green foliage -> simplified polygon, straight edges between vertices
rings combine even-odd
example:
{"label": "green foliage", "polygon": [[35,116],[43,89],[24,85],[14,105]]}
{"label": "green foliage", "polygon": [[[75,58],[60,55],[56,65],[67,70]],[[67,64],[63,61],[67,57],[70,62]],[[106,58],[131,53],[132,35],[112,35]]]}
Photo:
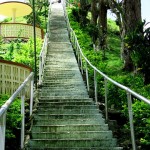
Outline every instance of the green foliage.
{"label": "green foliage", "polygon": [[[133,99],[133,103],[134,102],[132,106],[133,107],[134,119],[135,133],[135,137],[140,140],[138,142],[142,147],[143,149],[147,150],[150,145],[150,140],[149,142],[150,136],[149,132],[150,128],[150,106],[147,104],[143,102],[139,101],[135,99]],[[125,116],[128,117],[128,112],[127,107],[124,107],[124,111],[123,111]],[[129,124],[126,124],[124,127],[127,129],[129,129]]]}
{"label": "green foliage", "polygon": [[150,54],[150,28],[148,28],[144,30],[145,22],[146,21],[139,23],[135,29],[129,33],[128,34],[125,39],[125,45],[132,53],[131,52],[132,59],[136,68],[142,72],[144,76],[145,84],[149,84],[150,82],[150,75],[149,77],[150,71],[150,60],[149,62]]}
{"label": "green foliage", "polygon": [[[34,44],[33,39],[30,39],[28,42],[24,43],[18,40],[14,42],[15,41],[11,41],[11,43],[9,44],[7,44],[7,52],[4,56],[3,55],[4,59],[9,60],[20,63],[24,64],[30,67],[34,70]],[[41,49],[42,45],[42,41],[41,39],[37,39],[36,52],[37,50],[37,56],[39,56]],[[37,59],[39,62],[38,58]]]}
{"label": "green foliage", "polygon": [[[18,150],[19,148],[18,141],[21,141],[19,140],[20,138],[20,134],[21,118],[21,100],[17,98],[18,99],[15,99],[13,103],[12,103],[10,107],[7,111],[6,120],[6,148],[7,150],[8,146],[11,146],[12,150],[14,148],[15,150],[18,146]],[[8,95],[0,95],[0,106],[1,106],[8,100],[10,96]]]}
{"label": "green foliage", "polygon": [[[47,0],[43,0],[45,1],[35,1],[35,8],[36,14],[35,12],[36,18],[35,22],[36,26],[37,26],[43,29],[47,28],[46,27],[46,23],[47,24],[46,20],[48,16],[48,11],[49,1]],[[33,13],[31,13],[31,14],[24,17],[27,21],[27,23],[32,24],[33,24]],[[31,7],[32,5],[32,1],[30,1]]]}
{"label": "green foliage", "polygon": [[115,33],[113,34],[119,35],[119,26],[116,25],[116,22],[110,19],[107,20],[108,31],[106,31],[110,34],[111,33]]}

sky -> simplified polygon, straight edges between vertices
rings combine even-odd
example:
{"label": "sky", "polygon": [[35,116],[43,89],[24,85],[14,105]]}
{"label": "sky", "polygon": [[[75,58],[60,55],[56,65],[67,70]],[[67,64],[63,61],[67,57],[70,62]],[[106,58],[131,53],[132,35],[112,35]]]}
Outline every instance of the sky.
{"label": "sky", "polygon": [[[150,22],[150,0],[141,0],[141,2],[142,8],[141,6],[142,14],[142,21],[144,19],[147,21],[145,22]],[[108,15],[108,17],[114,19],[113,15],[109,12]],[[9,1],[11,0],[0,0],[0,2]],[[0,15],[0,20],[3,20],[4,17]],[[22,2],[26,0],[15,0],[18,1],[22,1]]]}

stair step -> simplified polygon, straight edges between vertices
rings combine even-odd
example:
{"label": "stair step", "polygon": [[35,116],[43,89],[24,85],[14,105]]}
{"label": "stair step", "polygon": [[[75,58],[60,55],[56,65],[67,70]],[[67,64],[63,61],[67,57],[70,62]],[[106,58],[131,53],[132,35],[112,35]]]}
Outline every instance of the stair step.
{"label": "stair step", "polygon": [[[64,148],[56,147],[47,147],[46,150],[123,150],[123,148],[121,147],[101,147],[97,146],[99,147],[91,146],[93,147],[62,147]],[[34,147],[30,148],[30,150],[45,150],[42,148],[37,147]]]}
{"label": "stair step", "polygon": [[65,104],[67,105],[62,106],[64,105],[53,105],[52,107],[44,106],[40,106],[40,108],[45,109],[43,108],[47,109],[49,108],[62,109],[72,109],[76,108],[81,109],[93,109],[97,106],[93,105],[71,105]]}
{"label": "stair step", "polygon": [[77,125],[82,124],[92,124],[90,125],[97,124],[105,124],[105,120],[103,118],[99,117],[100,118],[94,118],[90,119],[92,118],[80,119],[82,118],[76,119],[78,118],[72,119],[67,119],[69,118],[65,119],[50,119],[50,120],[41,118],[39,119],[34,119],[34,124],[39,125],[62,125],[66,124],[70,125],[77,124]]}
{"label": "stair step", "polygon": [[69,105],[95,105],[94,102],[90,101],[62,101],[60,102],[39,102],[39,105],[50,107],[54,105],[64,105],[62,106]]}
{"label": "stair step", "polygon": [[30,141],[30,145],[32,146],[41,147],[41,145],[46,148],[51,146],[52,147],[61,147],[59,148],[68,147],[87,147],[85,148],[89,147],[89,148],[101,146],[104,145],[102,146],[109,147],[116,146],[116,139],[104,139],[106,140],[98,139],[94,139],[90,138],[84,139],[85,138],[81,139],[83,138],[79,139],[64,139],[66,140],[62,139],[35,139]]}
{"label": "stair step", "polygon": [[32,130],[32,132],[56,132],[69,131],[67,132],[72,131],[106,131],[108,130],[108,126],[107,124],[101,125],[103,124],[96,124],[98,125],[94,124],[93,125],[91,124],[72,124],[68,125],[66,124],[64,125],[33,125]]}
{"label": "stair step", "polygon": [[99,110],[97,109],[82,109],[84,110],[76,109],[59,109],[59,110],[51,108],[52,109],[48,108],[50,109],[38,109],[38,112],[36,113],[45,114],[57,114],[55,113],[64,114],[69,114],[67,113],[72,114],[78,114],[76,113],[85,114],[89,113],[92,114],[99,113]]}
{"label": "stair step", "polygon": [[78,89],[75,87],[70,88],[72,87],[69,88],[65,88],[63,89],[58,87],[56,88],[50,87],[46,89],[46,88],[39,89],[38,91],[44,93],[50,93],[48,92],[54,93],[52,92],[58,93],[56,92],[65,93],[69,92],[74,93],[79,92],[80,94],[80,91],[83,95],[83,93],[87,94],[87,91],[85,87],[84,89],[79,87]]}
{"label": "stair step", "polygon": [[66,118],[70,119],[74,119],[78,118],[78,119],[82,118],[83,119],[90,118],[94,118],[101,117],[102,119],[102,115],[97,113],[98,114],[94,113],[96,114],[38,114],[35,116],[35,120],[36,118],[41,119],[43,119],[41,118],[46,119],[66,119]]}
{"label": "stair step", "polygon": [[44,79],[43,84],[61,84],[62,85],[63,83],[64,87],[66,85],[81,85],[85,82],[78,80],[74,81],[73,79],[59,79],[61,80],[58,79],[56,80],[45,80]]}
{"label": "stair step", "polygon": [[52,35],[53,34],[63,34],[67,33],[67,29],[66,28],[64,29],[57,29],[53,30],[55,29],[51,30]]}
{"label": "stair step", "polygon": [[88,138],[101,139],[107,139],[112,138],[112,131],[70,131],[72,132],[68,131],[65,131],[61,132],[32,132],[31,135],[33,139],[77,139],[75,140],[83,138],[90,139]]}
{"label": "stair step", "polygon": [[84,96],[83,97],[85,96],[86,98],[87,94],[88,93],[78,92],[79,91],[75,92],[69,92],[69,91],[65,93],[55,92],[53,92],[49,93],[45,92],[38,94],[41,96],[56,96],[54,97],[59,96],[66,96],[73,97],[74,96],[75,97],[80,96],[78,97],[82,96],[80,97]]}
{"label": "stair step", "polygon": [[92,98],[82,99],[52,99],[45,97],[40,97],[39,100],[41,102],[46,102],[44,101],[51,102],[62,102],[75,101],[82,101],[89,102],[93,102],[93,99]]}
{"label": "stair step", "polygon": [[51,71],[53,70],[49,71],[50,72],[46,71],[44,73],[44,77],[54,76],[57,77],[62,77],[60,76],[65,77],[63,76],[67,77],[69,76],[73,77],[71,76],[76,77],[77,75],[77,77],[82,75],[77,71],[75,72],[71,71],[73,70],[69,71],[71,70],[65,71],[61,71],[63,72],[53,71],[55,70]]}
{"label": "stair step", "polygon": [[79,96],[75,95],[76,96],[40,96],[40,98],[45,99],[71,99],[69,100],[76,99],[81,99],[79,100],[83,99],[81,100],[87,99],[90,97],[88,95],[81,97],[83,96]]}
{"label": "stair step", "polygon": [[[86,99],[50,99],[50,98],[41,97],[39,98],[39,102],[63,102],[63,103],[67,103],[67,102],[83,102],[84,101],[84,102],[91,102],[95,104],[92,98],[86,98]],[[96,106],[96,105],[95,105]],[[95,108],[96,108],[96,107]],[[98,108],[98,107],[97,108]]]}
{"label": "stair step", "polygon": [[[52,51],[50,50],[55,50],[56,49],[62,51],[60,50],[64,50],[68,51],[66,50],[73,51],[72,46],[73,45],[69,42],[54,42],[50,41],[48,44],[49,50],[48,52]],[[59,29],[59,31],[62,30],[68,30],[66,29]],[[54,30],[53,29],[53,31],[54,31]]]}

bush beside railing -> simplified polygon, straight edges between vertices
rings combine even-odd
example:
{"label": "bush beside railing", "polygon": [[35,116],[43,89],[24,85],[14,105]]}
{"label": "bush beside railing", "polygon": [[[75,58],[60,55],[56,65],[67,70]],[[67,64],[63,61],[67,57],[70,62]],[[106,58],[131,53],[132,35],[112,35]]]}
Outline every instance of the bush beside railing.
{"label": "bush beside railing", "polygon": [[[7,94],[12,95],[21,84],[27,77],[31,72],[31,68],[28,67],[22,64],[17,63],[9,61],[4,60],[0,60],[0,94]],[[29,96],[29,92],[31,90],[28,90],[27,92],[26,90],[26,95]]]}

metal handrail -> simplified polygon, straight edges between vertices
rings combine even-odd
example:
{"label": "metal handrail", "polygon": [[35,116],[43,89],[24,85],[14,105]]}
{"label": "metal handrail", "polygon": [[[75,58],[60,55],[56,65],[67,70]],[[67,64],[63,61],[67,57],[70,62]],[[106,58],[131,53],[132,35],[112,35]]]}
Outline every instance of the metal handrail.
{"label": "metal handrail", "polygon": [[46,35],[45,36],[42,48],[40,53],[39,60],[39,85],[43,84],[42,83],[42,80],[44,69],[46,58],[47,51],[48,45],[48,41],[50,34],[50,23],[51,9],[51,0],[49,0],[49,5],[48,16],[47,31]]}
{"label": "metal handrail", "polygon": [[39,86],[42,82],[42,78],[45,64],[46,57],[47,51],[48,38],[48,34],[46,33],[43,44],[42,49],[40,53],[39,60]]}
{"label": "metal handrail", "polygon": [[81,67],[81,72],[83,72],[83,61],[84,59],[86,74],[86,78],[87,88],[89,92],[89,83],[88,70],[88,66],[90,66],[94,71],[94,82],[95,96],[95,100],[97,104],[97,73],[101,75],[104,79],[105,97],[105,108],[106,120],[108,120],[108,87],[107,83],[108,81],[112,83],[114,85],[120,88],[125,91],[126,91],[127,95],[128,107],[129,118],[130,126],[131,137],[132,143],[132,149],[135,150],[136,150],[135,136],[134,131],[133,116],[132,105],[132,101],[131,97],[132,95],[138,99],[150,105],[150,100],[135,92],[129,88],[117,82],[109,77],[105,74],[99,70],[93,65],[92,64],[86,57],[83,53],[81,49],[74,31],[73,30],[70,25],[67,12],[66,9],[66,4],[65,0],[64,1],[63,6],[64,8],[65,16],[69,33],[70,38],[77,55],[78,62]]}
{"label": "metal handrail", "polygon": [[[33,101],[33,93],[34,79],[34,75],[32,71],[30,74],[19,87],[10,98],[6,101],[4,105],[1,106],[0,111],[0,149],[3,150],[5,149],[5,137],[6,123],[6,119],[7,111],[13,102],[14,102],[15,98],[19,97],[20,94],[21,96],[21,119],[22,117],[21,123],[22,121],[21,126],[21,149],[25,148],[24,147],[24,143],[25,129],[25,92],[28,87],[30,90],[30,116],[32,115]],[[30,87],[27,86],[27,85],[30,81]]]}

